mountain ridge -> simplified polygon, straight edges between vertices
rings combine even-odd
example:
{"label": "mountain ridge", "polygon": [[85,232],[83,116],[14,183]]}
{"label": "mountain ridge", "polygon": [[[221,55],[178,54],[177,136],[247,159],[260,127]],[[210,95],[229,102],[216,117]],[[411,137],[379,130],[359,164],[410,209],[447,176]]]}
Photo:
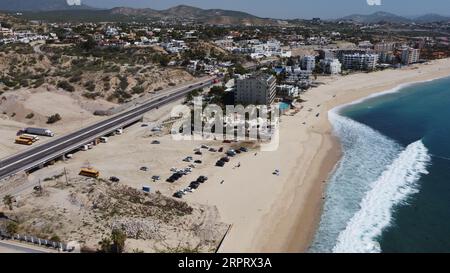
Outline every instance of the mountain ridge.
{"label": "mountain ridge", "polygon": [[65,10],[88,9],[95,9],[91,7],[83,4],[79,5],[69,5],[67,0],[0,0],[0,10],[5,11],[15,11],[19,12],[28,11],[50,11]]}
{"label": "mountain ridge", "polygon": [[430,23],[435,22],[450,21],[450,16],[446,16],[432,13],[422,15],[414,17],[410,17],[402,16],[392,13],[381,11],[370,14],[354,14],[340,18],[337,20],[351,21],[359,23],[378,23],[382,22],[395,23],[414,23],[412,22],[421,23]]}
{"label": "mountain ridge", "polygon": [[[66,0],[0,0],[0,10],[7,11],[16,11],[27,12],[28,19],[37,19],[57,21],[69,20],[70,21],[124,21],[158,19],[187,19],[209,24],[234,25],[279,25],[280,20],[272,18],[263,18],[246,12],[220,9],[204,9],[187,5],[179,5],[161,10],[149,8],[116,7],[109,9],[100,9],[84,5],[76,6],[71,6],[67,4]],[[382,22],[393,23],[426,23],[448,21],[450,22],[450,17],[432,13],[414,17],[400,16],[393,13],[379,11],[371,14],[354,14],[337,19],[328,21],[350,21],[360,23],[378,23]],[[284,21],[295,21],[299,19],[283,20]]]}

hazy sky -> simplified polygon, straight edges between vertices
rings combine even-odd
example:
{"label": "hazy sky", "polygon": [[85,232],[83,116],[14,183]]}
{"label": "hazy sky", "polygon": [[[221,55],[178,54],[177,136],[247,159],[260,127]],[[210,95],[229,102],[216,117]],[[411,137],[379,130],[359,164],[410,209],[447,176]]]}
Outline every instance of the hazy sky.
{"label": "hazy sky", "polygon": [[[336,18],[355,13],[361,13],[365,14],[377,11],[386,11],[395,13],[401,15],[419,15],[427,13],[437,13],[445,15],[450,15],[450,0],[82,0],[86,4],[98,7],[105,7],[109,8],[118,6],[141,7],[148,7],[156,9],[163,9],[177,5],[182,4],[190,5],[202,8],[217,8],[244,11],[261,17],[284,18],[303,18],[308,19],[313,17],[332,18]],[[366,2],[375,2],[381,1],[382,6],[371,6]]]}

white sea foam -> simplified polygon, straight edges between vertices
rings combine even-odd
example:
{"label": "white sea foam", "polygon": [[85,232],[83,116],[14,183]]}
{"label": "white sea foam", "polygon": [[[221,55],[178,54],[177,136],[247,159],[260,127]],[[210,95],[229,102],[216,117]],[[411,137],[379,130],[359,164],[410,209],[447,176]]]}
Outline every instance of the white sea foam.
{"label": "white sea foam", "polygon": [[351,218],[358,212],[362,200],[371,187],[371,183],[377,180],[383,172],[387,166],[391,164],[401,151],[402,147],[394,141],[386,137],[369,127],[334,112],[330,112],[329,118],[333,125],[335,134],[341,139],[341,143],[343,147],[343,155],[330,178],[326,192],[326,198],[320,224],[310,251],[313,252],[331,252],[341,231],[345,229]]}
{"label": "white sea foam", "polygon": [[393,140],[365,125],[357,122],[340,114],[343,109],[351,105],[358,104],[372,98],[398,92],[411,85],[438,80],[437,79],[422,81],[400,85],[392,89],[372,95],[350,103],[336,107],[329,111],[329,119],[333,126],[334,133],[341,141],[343,155],[329,180],[321,221],[310,249],[311,252],[379,252],[380,250],[377,240],[382,231],[391,224],[393,211],[397,205],[406,201],[409,196],[417,191],[417,184],[421,175],[426,173],[426,167],[432,159],[421,141],[409,145],[406,149]]}
{"label": "white sea foam", "polygon": [[421,141],[415,142],[405,149],[395,141],[383,135],[372,128],[341,115],[336,111],[330,111],[329,118],[333,126],[335,134],[340,138],[343,149],[343,155],[330,178],[326,193],[326,199],[320,224],[311,248],[310,252],[379,252],[380,248],[376,241],[377,237],[392,222],[392,210],[417,190],[416,184],[421,174],[426,173],[426,167],[430,160],[427,149]]}
{"label": "white sea foam", "polygon": [[420,140],[411,144],[403,151],[399,155],[394,161],[371,186],[371,190],[367,192],[360,205],[360,209],[352,218],[345,229],[339,235],[336,246],[333,248],[333,252],[350,252],[354,253],[381,252],[380,246],[376,240],[381,234],[384,228],[388,227],[391,223],[392,219],[392,211],[395,206],[402,203],[412,194],[417,192],[418,181],[422,174],[428,174],[426,169],[431,159],[427,149]]}

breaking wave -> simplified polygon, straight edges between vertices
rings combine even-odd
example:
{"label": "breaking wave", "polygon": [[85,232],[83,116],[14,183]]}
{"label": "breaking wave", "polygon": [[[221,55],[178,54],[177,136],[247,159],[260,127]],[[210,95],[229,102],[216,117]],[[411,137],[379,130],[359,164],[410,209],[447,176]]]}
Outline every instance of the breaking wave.
{"label": "breaking wave", "polygon": [[326,199],[320,224],[313,243],[310,249],[311,252],[381,252],[380,246],[376,240],[384,228],[389,226],[392,220],[392,211],[395,206],[405,201],[409,196],[417,191],[417,183],[421,175],[427,173],[426,168],[431,159],[426,148],[420,140],[411,144],[405,149],[396,142],[365,125],[338,114],[338,108],[329,112],[329,118],[333,126],[335,134],[340,138],[343,151],[343,155],[330,178],[326,193]]}
{"label": "breaking wave", "polygon": [[370,190],[363,199],[360,206],[362,208],[352,217],[345,230],[341,232],[338,238],[336,246],[333,248],[333,252],[370,253],[377,253],[381,251],[380,245],[376,240],[381,234],[384,228],[388,227],[392,220],[392,211],[395,206],[401,204],[412,194],[416,193],[419,180],[422,174],[428,174],[426,169],[431,159],[427,149],[420,140],[411,144],[403,151],[399,155],[394,161],[382,174],[378,180],[374,182]]}

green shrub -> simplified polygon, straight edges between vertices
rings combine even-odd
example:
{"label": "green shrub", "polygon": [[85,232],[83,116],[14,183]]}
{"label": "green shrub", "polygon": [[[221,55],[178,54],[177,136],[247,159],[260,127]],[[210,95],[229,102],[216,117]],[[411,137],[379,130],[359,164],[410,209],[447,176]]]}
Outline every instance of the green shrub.
{"label": "green shrub", "polygon": [[139,86],[134,86],[132,89],[132,93],[135,94],[139,94],[143,93],[145,89],[143,88],[145,87]]}
{"label": "green shrub", "polygon": [[86,85],[84,85],[87,90],[91,92],[95,91],[96,86],[94,82],[93,81],[89,81],[84,84]]}
{"label": "green shrub", "polygon": [[57,122],[61,120],[63,118],[57,113],[53,115],[49,117],[48,116],[47,124],[52,124]]}
{"label": "green shrub", "polygon": [[67,91],[70,92],[74,92],[75,90],[75,88],[68,82],[64,80],[63,81],[59,81],[57,85],[57,87]]}

